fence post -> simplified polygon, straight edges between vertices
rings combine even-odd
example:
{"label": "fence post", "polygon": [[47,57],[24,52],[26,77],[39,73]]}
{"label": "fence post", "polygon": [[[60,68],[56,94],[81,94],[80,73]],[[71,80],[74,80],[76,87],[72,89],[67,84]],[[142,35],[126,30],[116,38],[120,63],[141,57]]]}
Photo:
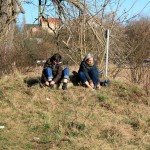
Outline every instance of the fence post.
{"label": "fence post", "polygon": [[106,38],[106,78],[108,75],[108,60],[109,46],[109,29],[107,29],[105,34]]}

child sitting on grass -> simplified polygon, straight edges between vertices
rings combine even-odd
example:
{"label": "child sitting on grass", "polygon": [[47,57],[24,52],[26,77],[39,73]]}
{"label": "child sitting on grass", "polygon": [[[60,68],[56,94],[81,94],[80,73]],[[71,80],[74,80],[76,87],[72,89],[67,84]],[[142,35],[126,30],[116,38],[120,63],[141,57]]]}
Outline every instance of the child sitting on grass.
{"label": "child sitting on grass", "polygon": [[67,89],[67,84],[69,77],[69,68],[64,68],[62,64],[62,58],[60,54],[57,53],[55,54],[47,60],[45,64],[44,65],[42,73],[42,83],[43,83],[47,86],[49,86],[52,90],[54,87],[54,85],[58,83],[58,85],[63,78],[63,82],[62,89],[65,90]]}

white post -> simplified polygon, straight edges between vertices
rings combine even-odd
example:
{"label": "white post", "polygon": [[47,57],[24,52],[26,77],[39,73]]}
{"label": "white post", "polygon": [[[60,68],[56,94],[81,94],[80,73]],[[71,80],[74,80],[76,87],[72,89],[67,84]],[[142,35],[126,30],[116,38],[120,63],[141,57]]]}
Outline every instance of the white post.
{"label": "white post", "polygon": [[106,78],[108,75],[108,59],[109,45],[109,29],[107,29],[106,32]]}

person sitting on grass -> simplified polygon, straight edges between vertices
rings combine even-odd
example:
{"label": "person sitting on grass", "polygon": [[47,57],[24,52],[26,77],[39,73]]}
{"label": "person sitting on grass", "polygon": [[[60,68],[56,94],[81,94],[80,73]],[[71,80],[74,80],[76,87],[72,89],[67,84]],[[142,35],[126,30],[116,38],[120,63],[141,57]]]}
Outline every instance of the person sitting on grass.
{"label": "person sitting on grass", "polygon": [[58,53],[55,54],[47,60],[45,64],[44,65],[42,73],[42,83],[43,83],[47,86],[49,86],[52,90],[54,87],[54,85],[58,83],[59,84],[63,78],[63,82],[62,89],[65,90],[67,89],[67,84],[69,77],[69,71],[70,71],[68,67],[64,68],[62,64],[62,58],[60,54]]}
{"label": "person sitting on grass", "polygon": [[95,60],[94,62],[93,54],[88,54],[88,56],[87,54],[82,62],[81,61],[80,67],[78,73],[79,80],[83,83],[82,84],[89,88],[93,90],[96,89],[100,89],[100,85],[99,80],[98,70],[97,65]]}

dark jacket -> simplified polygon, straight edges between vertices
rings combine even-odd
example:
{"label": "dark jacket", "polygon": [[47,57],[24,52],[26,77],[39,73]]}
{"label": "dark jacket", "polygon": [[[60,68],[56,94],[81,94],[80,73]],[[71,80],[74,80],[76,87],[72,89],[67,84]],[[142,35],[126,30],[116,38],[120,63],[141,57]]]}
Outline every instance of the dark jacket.
{"label": "dark jacket", "polygon": [[52,57],[48,59],[44,65],[42,75],[42,82],[46,82],[47,80],[46,76],[45,76],[44,72],[47,67],[50,67],[52,69],[52,73],[54,77],[53,80],[54,82],[55,80],[55,84],[58,80],[60,80],[62,76],[63,68],[62,62],[60,62],[57,64],[53,64],[53,60]]}
{"label": "dark jacket", "polygon": [[92,70],[96,70],[98,72],[97,64],[95,60],[94,63],[92,66],[88,65],[85,61],[82,61],[80,65],[79,71],[82,71],[85,75],[88,81],[92,80],[90,76],[89,77],[89,72]]}

